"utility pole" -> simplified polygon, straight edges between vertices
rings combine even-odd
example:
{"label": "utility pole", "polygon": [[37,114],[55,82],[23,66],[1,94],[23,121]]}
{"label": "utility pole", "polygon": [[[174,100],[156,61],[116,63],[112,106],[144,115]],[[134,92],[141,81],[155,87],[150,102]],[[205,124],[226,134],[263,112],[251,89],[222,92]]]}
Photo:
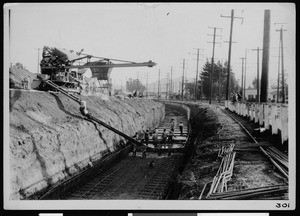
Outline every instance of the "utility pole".
{"label": "utility pole", "polygon": [[[210,95],[209,104],[211,104],[212,96],[213,85],[213,81],[214,65],[214,59],[215,45],[216,41],[215,43],[215,38],[216,36],[220,36],[221,38],[221,35],[216,35],[216,29],[222,29],[220,28],[214,27],[210,27],[208,28],[212,28],[214,29],[214,33],[213,35],[209,34],[207,35],[212,36],[213,36],[213,46],[212,57],[211,62],[212,66],[212,70],[210,74]],[[207,43],[212,43],[210,42],[209,42]],[[218,42],[216,43],[221,43],[219,42]]]}
{"label": "utility pole", "polygon": [[247,51],[249,50],[245,49],[245,64],[244,79],[244,87],[243,91],[242,100],[246,99],[245,98],[246,83],[246,71],[247,65],[246,67],[247,59]]}
{"label": "utility pole", "polygon": [[170,79],[169,75],[171,74],[167,73],[166,75],[167,79],[166,86],[166,100],[169,96],[170,98]]}
{"label": "utility pole", "polygon": [[281,59],[282,75],[282,93],[283,97],[282,99],[282,103],[285,103],[285,85],[284,70],[284,61],[283,46],[283,30],[281,27],[280,31],[280,35],[281,47]]}
{"label": "utility pole", "polygon": [[278,70],[277,85],[277,101],[275,102],[279,103],[279,99],[280,95],[279,92],[280,78],[280,65],[281,55],[280,57],[281,51],[281,46],[280,48],[281,40],[279,43],[279,48],[278,63]]}
{"label": "utility pole", "polygon": [[171,78],[170,89],[170,93],[173,94],[173,79],[172,81],[173,75],[173,68],[171,65]]}
{"label": "utility pole", "polygon": [[149,97],[149,93],[148,84],[148,70],[146,73],[146,84],[147,88],[146,86],[147,90],[147,99]]}
{"label": "utility pole", "polygon": [[261,48],[260,50],[258,46],[257,49],[252,49],[252,51],[257,51],[257,100],[258,104],[260,101],[259,86],[260,88],[259,82],[260,78],[259,80],[259,51],[263,51],[262,50]]}
{"label": "utility pole", "polygon": [[226,100],[229,100],[230,88],[230,70],[231,56],[231,52],[232,38],[233,24],[234,18],[241,19],[242,19],[242,23],[243,21],[243,17],[234,17],[234,11],[232,8],[231,12],[231,16],[224,16],[220,15],[222,16],[220,17],[231,18],[230,34],[229,39],[229,47],[228,58],[227,75],[227,81],[226,96]]}
{"label": "utility pole", "polygon": [[194,101],[198,100],[197,99],[198,87],[198,78],[199,74],[198,76],[199,72],[198,74],[199,60],[199,55],[203,55],[204,54],[199,54],[199,50],[203,50],[204,49],[194,48],[197,49],[197,60],[196,58],[197,62],[196,75],[196,76],[194,88]]}
{"label": "utility pole", "polygon": [[194,90],[194,100],[196,103],[197,98],[198,84],[197,86],[198,76],[198,72],[199,58],[199,49],[197,49],[197,61],[196,76]]}
{"label": "utility pole", "polygon": [[160,91],[160,70],[159,68],[158,81],[158,100],[160,97],[159,98]]}
{"label": "utility pole", "polygon": [[181,94],[181,98],[183,101],[183,97],[184,83],[184,77],[185,63],[185,59],[183,59],[183,68],[182,81],[182,85],[181,83],[182,87],[181,85],[182,89]]}
{"label": "utility pole", "polygon": [[284,72],[284,62],[283,47],[283,31],[287,31],[285,30],[281,27],[279,30],[275,30],[280,32],[280,40],[281,56],[281,71],[282,75],[281,73],[282,90],[282,103],[285,103],[285,87]]}
{"label": "utility pole", "polygon": [[218,102],[220,103],[221,102],[220,89],[220,79],[221,71],[223,70],[223,66],[220,70],[219,68],[218,79]]}
{"label": "utility pole", "polygon": [[242,93],[241,91],[242,95],[242,99],[243,101],[244,89],[244,63],[245,57],[243,57],[239,59],[242,59],[242,74],[241,81],[241,85]]}
{"label": "utility pole", "polygon": [[[280,86],[279,88],[280,84],[280,60],[282,60],[283,63],[283,45],[282,38],[283,34],[282,36],[282,31],[287,31],[282,29],[282,28],[284,24],[288,24],[286,23],[274,23],[274,25],[280,24],[281,25],[281,29],[277,29],[276,31],[280,31],[279,49],[278,62],[278,70],[277,87],[277,103],[279,103],[280,91],[279,92]],[[283,88],[284,101],[285,103],[284,86],[281,87]],[[282,72],[282,74],[284,78],[284,73]],[[281,45],[282,47],[282,53],[281,52]],[[282,65],[282,70],[283,72],[283,68],[284,68]],[[284,84],[284,80],[282,83]],[[281,58],[281,54],[282,56],[282,58]]]}
{"label": "utility pole", "polygon": [[262,64],[261,81],[260,102],[267,102],[268,100],[268,92],[269,72],[269,62],[270,42],[270,24],[271,14],[270,10],[265,10],[264,13],[264,20],[263,47],[262,60]]}

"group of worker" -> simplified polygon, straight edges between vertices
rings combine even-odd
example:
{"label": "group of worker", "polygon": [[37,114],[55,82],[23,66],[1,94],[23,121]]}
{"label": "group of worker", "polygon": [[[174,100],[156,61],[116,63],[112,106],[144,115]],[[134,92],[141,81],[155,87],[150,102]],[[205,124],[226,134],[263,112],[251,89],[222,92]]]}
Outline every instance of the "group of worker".
{"label": "group of worker", "polygon": [[27,89],[28,91],[29,87],[29,83],[30,77],[26,78],[24,78],[21,82],[21,86],[23,89]]}
{"label": "group of worker", "polygon": [[242,96],[237,92],[233,92],[231,95],[232,101],[234,103],[238,101],[241,101],[242,100]]}
{"label": "group of worker", "polygon": [[[143,129],[143,136],[144,142],[146,145],[142,150],[142,157],[146,158],[146,153],[149,142],[150,135],[152,135],[152,139],[153,143],[155,149],[158,149],[158,154],[160,154],[160,150],[162,146],[170,144],[174,143],[173,142],[173,137],[176,137],[174,133],[175,125],[175,120],[173,119],[171,119],[169,133],[164,127],[163,132],[161,135],[161,139],[159,142],[158,133],[156,129],[152,132],[150,133],[149,129],[148,128],[145,132]],[[180,134],[182,137],[183,133],[183,122],[181,121],[178,126],[179,126]],[[136,153],[138,149],[136,145],[137,144],[134,144],[133,151],[133,156],[136,156]],[[138,142],[139,139],[139,133],[136,133],[134,137]],[[171,154],[171,150],[169,147],[169,157]]]}

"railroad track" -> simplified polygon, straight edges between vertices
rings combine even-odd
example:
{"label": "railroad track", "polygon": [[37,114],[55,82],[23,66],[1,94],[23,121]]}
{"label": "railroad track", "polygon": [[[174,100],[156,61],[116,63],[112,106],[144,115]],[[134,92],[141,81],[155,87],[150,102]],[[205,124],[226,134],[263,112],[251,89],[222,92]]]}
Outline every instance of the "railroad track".
{"label": "railroad track", "polygon": [[279,171],[287,180],[288,178],[288,156],[276,148],[272,146],[262,146],[255,138],[240,121],[236,118],[228,111],[219,107],[222,110],[236,122],[237,122],[249,137],[259,148],[263,153]]}
{"label": "railroad track", "polygon": [[[239,190],[227,191],[227,182],[231,178],[225,179],[221,174],[226,174],[230,177],[232,174],[232,169],[231,172],[226,172],[219,174],[219,170],[213,181],[209,183],[204,186],[200,195],[198,199],[205,199],[216,200],[220,199],[225,200],[231,200],[254,199],[287,199],[288,187],[287,183],[276,185],[270,185],[262,187],[255,188],[251,188]],[[235,122],[239,124],[244,131],[255,144],[259,149],[271,162],[279,171],[284,178],[288,180],[288,156],[283,153],[274,147],[269,145],[261,145],[243,124],[228,111],[221,108],[222,107],[216,106],[219,108],[225,113],[232,118]],[[227,155],[225,153],[225,156],[236,153],[230,150]],[[221,163],[220,168],[225,164]],[[202,195],[206,192],[206,196]]]}

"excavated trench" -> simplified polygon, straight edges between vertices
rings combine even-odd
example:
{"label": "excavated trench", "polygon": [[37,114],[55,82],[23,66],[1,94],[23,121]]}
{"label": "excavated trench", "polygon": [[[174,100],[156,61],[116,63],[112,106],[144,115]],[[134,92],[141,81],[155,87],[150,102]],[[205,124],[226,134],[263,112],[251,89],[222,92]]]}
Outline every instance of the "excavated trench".
{"label": "excavated trench", "polygon": [[[118,184],[130,189],[137,189],[136,194],[118,193],[123,188],[113,187],[103,199],[197,199],[204,185],[211,181],[219,168],[218,153],[220,146],[230,143],[235,143],[240,149],[246,141],[245,135],[220,111],[208,105],[179,102],[142,100],[138,99],[128,99],[122,100],[114,98],[98,97],[85,97],[90,113],[114,127],[131,136],[142,129],[152,129],[157,127],[165,117],[165,108],[171,109],[181,113],[187,117],[188,123],[189,138],[183,152],[174,154],[170,157],[160,157],[148,155],[147,160],[141,160],[137,158],[127,160],[131,156],[132,146],[121,137],[103,127],[82,117],[78,109],[78,105],[63,95],[54,95],[44,92],[32,92],[16,90],[10,92],[10,165],[11,199],[60,199],[76,187],[85,183],[100,173],[104,173],[104,178],[111,180],[114,175],[119,178],[121,167],[131,167],[139,173],[154,157],[159,168],[151,170],[136,178],[124,175]],[[266,158],[256,152],[244,152],[237,157],[237,166],[233,180],[229,185],[230,188],[244,188],[285,182],[276,172],[272,171]],[[86,197],[79,195],[78,199],[97,199],[93,190],[89,190]],[[146,182],[147,177],[156,176],[152,180]],[[106,170],[112,170],[112,172],[105,176]],[[102,191],[101,184],[96,184]],[[227,132],[220,135],[221,130]],[[71,199],[77,199],[75,194]],[[139,188],[134,186],[139,183]]]}
{"label": "excavated trench", "polygon": [[[123,138],[89,120],[82,117],[75,102],[60,94],[50,94],[46,92],[32,92],[17,90],[11,90],[10,95],[10,147],[11,199],[60,199],[76,187],[83,184],[98,174],[111,169],[127,157],[132,150],[132,146],[125,142]],[[170,164],[170,169],[157,171],[156,175],[159,180],[163,176],[169,176],[161,181],[163,185],[156,185],[146,184],[142,190],[144,194],[140,194],[136,197],[132,196],[120,196],[120,199],[158,199],[177,199],[182,191],[181,176],[186,164],[190,159],[195,149],[195,143],[213,134],[216,128],[215,122],[211,120],[212,116],[207,116],[206,109],[198,106],[186,106],[182,104],[167,102],[162,103],[148,100],[123,100],[103,97],[83,97],[87,102],[89,111],[99,118],[127,134],[131,136],[142,129],[157,127],[164,118],[165,114],[165,107],[181,113],[187,117],[189,136],[188,142],[183,152],[173,154],[171,158],[163,158],[161,162],[157,161],[157,165]],[[162,192],[153,193],[153,186],[156,192],[161,188]],[[151,156],[146,159],[151,161]],[[149,171],[149,176],[153,175]]]}
{"label": "excavated trench", "polygon": [[[10,199],[16,200],[21,199],[59,199],[73,188],[92,178],[97,173],[105,172],[124,159],[132,151],[132,146],[126,144],[124,139],[112,132],[81,116],[77,104],[63,95],[34,91],[10,90]],[[164,118],[165,114],[165,105],[159,102],[138,99],[130,100],[121,100],[114,98],[102,97],[83,97],[87,101],[89,112],[100,119],[131,136],[142,129],[157,127]],[[155,176],[170,176],[166,179],[161,180],[166,183],[163,188],[164,192],[159,194],[160,198],[174,197],[171,189],[176,179],[176,175],[183,170],[182,161],[186,161],[190,151],[190,145],[186,145],[185,152],[174,152],[172,156],[161,159],[162,168],[165,168],[164,164],[171,164],[167,170],[161,169]],[[167,105],[185,115],[189,115],[186,109],[179,106]],[[146,189],[154,187],[150,181],[149,186],[145,185],[145,199],[154,198],[158,194],[150,196]],[[161,186],[155,185],[157,191]]]}
{"label": "excavated trench", "polygon": [[[146,158],[142,157],[142,152],[138,151],[135,157],[128,146],[128,151],[123,151],[122,157],[113,157],[108,167],[102,163],[95,167],[88,169],[91,171],[86,171],[87,175],[83,175],[76,180],[73,180],[74,183],[69,183],[60,189],[58,188],[42,198],[45,199],[81,200],[92,199],[100,200],[105,199],[167,199],[173,197],[173,187],[176,182],[177,173],[182,172],[185,156],[189,147],[188,144],[183,148],[172,148],[170,152],[166,149],[157,149],[153,151],[148,149]],[[187,107],[180,107],[180,105],[175,105],[165,104],[165,111],[166,115],[162,123],[157,130],[160,131],[164,128],[169,127],[169,123],[172,118],[177,119],[177,121],[184,121],[186,126],[184,130],[185,134],[189,130],[187,120],[182,116],[188,116]],[[149,167],[149,162],[154,162],[155,166]],[[179,134],[176,128],[174,133]],[[151,147],[151,138],[150,145]]]}

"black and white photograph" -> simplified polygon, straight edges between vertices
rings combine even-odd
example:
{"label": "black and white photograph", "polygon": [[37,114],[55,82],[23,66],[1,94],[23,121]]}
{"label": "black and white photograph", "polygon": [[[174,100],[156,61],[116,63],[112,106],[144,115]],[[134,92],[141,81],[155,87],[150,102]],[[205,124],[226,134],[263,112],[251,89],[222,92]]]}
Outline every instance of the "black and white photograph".
{"label": "black and white photograph", "polygon": [[108,3],[7,3],[3,5],[4,43],[4,115],[3,140],[4,209],[15,210],[54,209],[130,210],[294,210],[296,197],[296,135],[295,131],[296,101],[296,7],[294,3],[216,3],[210,2]]}

